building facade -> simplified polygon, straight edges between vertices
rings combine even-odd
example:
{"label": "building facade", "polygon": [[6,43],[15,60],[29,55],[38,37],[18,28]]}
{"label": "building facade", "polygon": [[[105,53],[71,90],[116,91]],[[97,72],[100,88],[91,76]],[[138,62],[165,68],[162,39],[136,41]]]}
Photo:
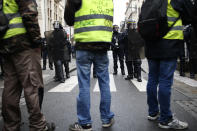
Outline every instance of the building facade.
{"label": "building facade", "polygon": [[128,19],[131,19],[137,22],[139,18],[139,15],[141,11],[141,7],[143,3],[145,0],[129,0],[128,5],[127,3],[127,8],[125,13],[126,17],[125,16],[125,21],[128,21]]}
{"label": "building facade", "polygon": [[46,31],[53,30],[53,25],[54,21],[60,21],[64,28],[66,27],[64,20],[64,12],[65,4],[66,0],[36,0],[37,4],[38,12],[39,16],[38,14],[39,23],[41,31],[41,36],[44,37],[44,32]]}

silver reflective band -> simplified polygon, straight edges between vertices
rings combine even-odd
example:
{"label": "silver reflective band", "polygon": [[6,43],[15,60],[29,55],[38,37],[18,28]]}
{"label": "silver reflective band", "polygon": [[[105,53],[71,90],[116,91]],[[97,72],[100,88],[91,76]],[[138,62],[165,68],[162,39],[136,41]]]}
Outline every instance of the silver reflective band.
{"label": "silver reflective band", "polygon": [[106,19],[112,21],[113,21],[113,16],[107,15],[95,14],[97,15],[93,14],[95,15],[88,15],[80,16],[75,18],[75,22],[84,21],[82,20],[96,19]]}
{"label": "silver reflective band", "polygon": [[107,31],[112,32],[113,31],[112,27],[100,26],[96,26],[92,27],[87,27],[79,28],[74,30],[75,33],[79,33],[91,31]]}
{"label": "silver reflective band", "polygon": [[18,23],[16,24],[9,24],[9,29],[18,28],[25,28],[23,24],[22,23]]}
{"label": "silver reflective band", "polygon": [[175,26],[174,28],[173,26],[171,30],[181,30],[182,31],[183,30],[183,26]]}
{"label": "silver reflective band", "polygon": [[11,14],[6,14],[6,17],[10,20],[17,17],[20,17],[20,14],[18,13],[15,13]]}
{"label": "silver reflective band", "polygon": [[168,21],[170,21],[175,22],[178,18],[179,17],[175,18],[177,17],[168,17]]}

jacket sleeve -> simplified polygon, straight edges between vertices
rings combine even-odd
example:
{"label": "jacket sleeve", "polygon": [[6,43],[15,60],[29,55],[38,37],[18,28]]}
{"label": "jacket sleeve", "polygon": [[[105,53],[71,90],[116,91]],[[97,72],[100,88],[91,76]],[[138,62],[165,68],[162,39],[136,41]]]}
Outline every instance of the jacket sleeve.
{"label": "jacket sleeve", "polygon": [[179,12],[184,25],[191,24],[192,22],[193,13],[192,10],[193,6],[194,6],[191,0],[171,0],[171,4],[174,9]]}
{"label": "jacket sleeve", "polygon": [[75,12],[79,10],[81,6],[82,2],[81,0],[67,0],[67,2],[65,6],[64,18],[67,24],[67,25],[72,26],[74,25],[75,16]]}
{"label": "jacket sleeve", "polygon": [[18,3],[19,8],[19,12],[23,20],[23,23],[27,31],[27,34],[31,41],[33,45],[31,46],[35,46],[35,47],[40,45],[41,44],[40,29],[38,21],[38,16],[37,5],[35,0],[16,0],[17,5]]}

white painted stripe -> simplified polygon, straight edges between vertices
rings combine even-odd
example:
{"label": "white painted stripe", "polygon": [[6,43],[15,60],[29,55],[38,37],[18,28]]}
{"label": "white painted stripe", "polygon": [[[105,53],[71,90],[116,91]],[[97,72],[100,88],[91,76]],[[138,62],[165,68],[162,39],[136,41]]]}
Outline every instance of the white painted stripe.
{"label": "white painted stripe", "polygon": [[72,77],[66,80],[65,83],[62,83],[58,85],[52,89],[47,92],[71,92],[76,85],[78,85],[78,81],[77,76],[72,76]]}
{"label": "white painted stripe", "polygon": [[50,76],[49,74],[43,74],[43,79],[44,79]]}
{"label": "white painted stripe", "polygon": [[[117,92],[116,87],[113,75],[110,74],[109,76],[110,78],[110,91],[112,92],[116,92],[116,90]],[[97,79],[93,92],[100,92],[98,81]]]}
{"label": "white painted stripe", "polygon": [[146,80],[142,78],[142,82],[139,82],[135,79],[131,80],[131,81],[140,92],[146,92],[147,81]]}

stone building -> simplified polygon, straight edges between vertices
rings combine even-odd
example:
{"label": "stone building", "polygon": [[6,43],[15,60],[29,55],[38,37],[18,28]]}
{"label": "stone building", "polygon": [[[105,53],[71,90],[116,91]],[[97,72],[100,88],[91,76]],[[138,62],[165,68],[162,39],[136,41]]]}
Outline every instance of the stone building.
{"label": "stone building", "polygon": [[46,31],[53,30],[53,22],[56,21],[60,21],[65,29],[66,26],[64,20],[64,12],[65,4],[66,0],[36,0],[38,7],[37,6],[39,14],[39,16],[38,14],[39,23],[41,31],[41,36],[44,37],[44,32]]}

